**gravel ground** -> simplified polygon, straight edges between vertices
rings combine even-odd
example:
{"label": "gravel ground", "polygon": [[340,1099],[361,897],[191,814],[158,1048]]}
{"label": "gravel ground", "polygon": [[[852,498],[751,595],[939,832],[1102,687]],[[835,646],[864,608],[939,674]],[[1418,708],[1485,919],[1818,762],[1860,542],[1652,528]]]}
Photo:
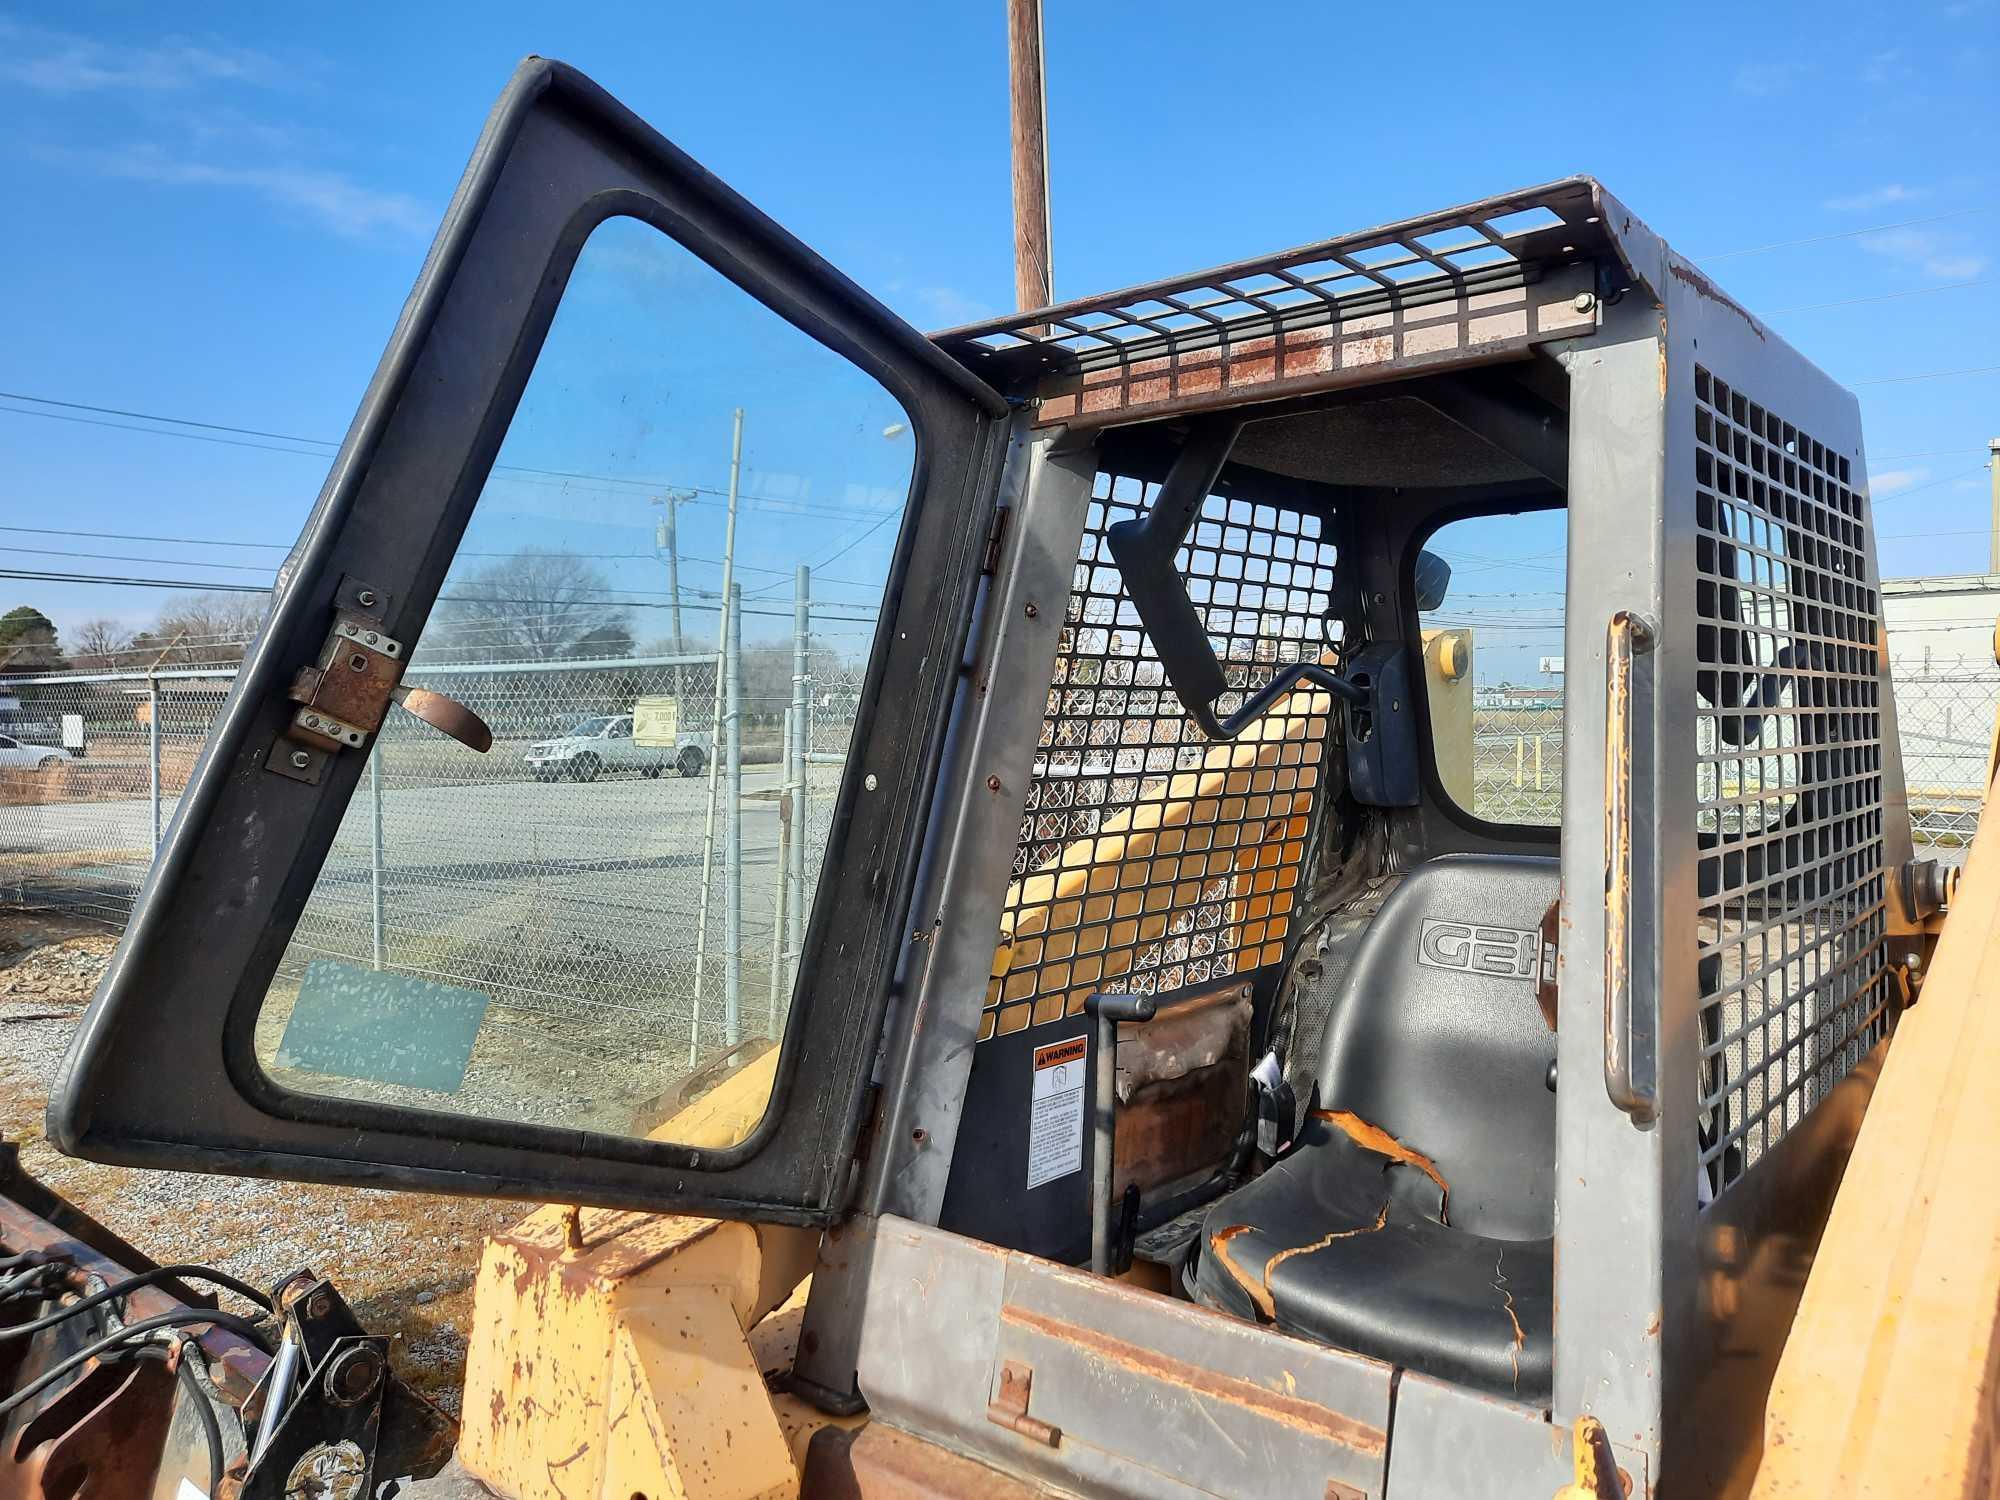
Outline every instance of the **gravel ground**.
{"label": "gravel ground", "polygon": [[334,1279],[368,1328],[400,1336],[395,1365],[416,1388],[456,1413],[471,1309],[471,1284],[482,1239],[522,1217],[532,1205],[113,1167],[72,1160],[53,1151],[43,1134],[45,1097],[79,1018],[116,943],[101,925],[47,914],[0,912],[0,1130],[18,1144],[27,1170],[157,1260],[205,1262],[255,1284],[269,1286],[303,1266]]}

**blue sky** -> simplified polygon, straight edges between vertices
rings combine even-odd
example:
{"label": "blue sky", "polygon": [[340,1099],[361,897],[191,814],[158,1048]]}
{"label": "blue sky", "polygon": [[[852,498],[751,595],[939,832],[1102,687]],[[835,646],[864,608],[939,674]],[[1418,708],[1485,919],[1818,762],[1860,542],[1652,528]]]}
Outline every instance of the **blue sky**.
{"label": "blue sky", "polygon": [[[0,185],[12,231],[0,240],[9,303],[0,384],[8,392],[320,438],[344,431],[490,103],[520,55],[535,50],[577,65],[914,322],[935,328],[1005,309],[1012,297],[1002,0],[935,5],[184,7],[90,4],[0,8]],[[1047,2],[1055,282],[1059,297],[1143,281],[1587,170],[1862,398],[1886,574],[1965,571],[1984,566],[1985,439],[2000,434],[2000,373],[1900,378],[2000,365],[2000,2],[1733,6],[1672,17],[1596,6],[1542,6],[1507,23],[1490,7],[1267,7],[1223,16],[1209,5]],[[0,543],[91,557],[0,553],[0,565],[247,580],[280,554],[207,542],[290,543],[326,471],[326,448],[191,441],[29,415],[1,400],[0,517],[10,526],[204,538],[200,547],[0,533]],[[149,591],[0,580],[0,606],[32,601],[65,625],[102,613],[144,624],[166,596]],[[771,432],[751,428],[747,463],[782,469]]]}

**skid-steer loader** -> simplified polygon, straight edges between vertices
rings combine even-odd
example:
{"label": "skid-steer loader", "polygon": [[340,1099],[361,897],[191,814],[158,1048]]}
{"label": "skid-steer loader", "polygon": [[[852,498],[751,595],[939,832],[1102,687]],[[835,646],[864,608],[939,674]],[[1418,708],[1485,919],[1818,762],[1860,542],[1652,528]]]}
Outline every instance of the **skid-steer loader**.
{"label": "skid-steer loader", "polygon": [[[923,338],[571,69],[530,59],[492,116],[51,1098],[50,1136],[65,1152],[130,1165],[546,1201],[481,1256],[454,1481],[526,1500],[808,1495],[1433,1496],[1985,1493],[1993,1479],[1995,1031],[1986,945],[2000,888],[1989,837],[1959,889],[1912,853],[1856,402],[1588,178],[1574,178],[1236,264]],[[710,967],[636,1007],[558,941],[609,902],[655,900],[657,947],[685,955],[708,918],[714,832],[673,779],[599,788],[514,780],[423,792],[461,821],[429,873],[371,893],[350,852],[381,814],[354,797],[392,702],[479,747],[478,717],[401,679],[417,657],[574,600],[494,594],[493,556],[627,557],[652,485],[688,476],[713,525],[733,631],[809,562],[865,669],[814,752],[831,810],[782,850],[804,861],[796,928],[767,934],[788,986],[765,1011]],[[39,1324],[11,1375],[7,1457],[65,1495],[361,1496],[438,1472],[454,1439],[325,1282],[297,1278],[262,1319],[231,1318],[163,1275],[90,1311],[199,1331],[154,1371],[115,1326],[84,1359]],[[0,1239],[43,1279],[16,1327],[138,1267],[136,1255],[19,1183]],[[1531,753],[1516,678],[1549,655]],[[697,481],[736,415],[729,481]]]}

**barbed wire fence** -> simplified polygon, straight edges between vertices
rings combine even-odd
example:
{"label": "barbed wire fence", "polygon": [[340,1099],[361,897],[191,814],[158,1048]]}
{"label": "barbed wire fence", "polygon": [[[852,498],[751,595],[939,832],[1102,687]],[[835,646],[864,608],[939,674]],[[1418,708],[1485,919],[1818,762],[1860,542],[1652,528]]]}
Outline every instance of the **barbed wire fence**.
{"label": "barbed wire fence", "polygon": [[[420,975],[491,994],[524,1029],[538,1016],[601,1012],[607,1028],[639,1029],[698,1058],[782,1029],[858,704],[862,663],[817,642],[803,591],[795,630],[740,650],[735,762],[715,713],[718,655],[612,660],[412,665],[407,680],[465,702],[494,729],[494,750],[478,757],[398,711],[385,722],[289,950],[281,978],[320,958]],[[122,925],[232,684],[233,668],[222,664],[0,679],[0,698],[13,704],[0,731],[26,749],[0,770],[0,906],[61,911]],[[2000,704],[2000,669],[1928,659],[1894,671],[1905,777],[1918,855],[1962,862],[1981,812],[1989,733]],[[1474,715],[1475,812],[1496,822],[1552,823],[1559,816],[1563,760],[1561,707],[1480,708]],[[673,703],[673,729],[599,741],[605,723]]]}

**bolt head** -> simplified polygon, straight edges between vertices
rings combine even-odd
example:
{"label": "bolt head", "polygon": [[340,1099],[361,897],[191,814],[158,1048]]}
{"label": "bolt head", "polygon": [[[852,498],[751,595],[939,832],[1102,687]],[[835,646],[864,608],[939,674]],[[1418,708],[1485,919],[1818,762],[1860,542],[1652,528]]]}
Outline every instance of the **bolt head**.
{"label": "bolt head", "polygon": [[326,1317],[331,1312],[331,1299],[325,1291],[314,1293],[307,1303],[306,1312],[308,1316],[316,1319]]}
{"label": "bolt head", "polygon": [[356,601],[363,607],[372,607],[376,603],[377,595],[372,589],[362,589],[357,592]]}
{"label": "bolt head", "polygon": [[1593,310],[1596,304],[1596,300],[1593,293],[1587,291],[1577,292],[1572,301],[1572,306],[1577,313],[1587,313]]}
{"label": "bolt head", "polygon": [[863,785],[865,790],[872,792],[878,789],[879,783],[877,776],[873,773],[868,773],[864,778]]}
{"label": "bolt head", "polygon": [[1030,600],[1025,606],[1025,613],[1026,617],[1032,619],[1038,617],[1038,605]]}
{"label": "bolt head", "polygon": [[310,765],[311,759],[310,754],[301,748],[292,752],[289,758],[291,764],[295,769],[304,770]]}

